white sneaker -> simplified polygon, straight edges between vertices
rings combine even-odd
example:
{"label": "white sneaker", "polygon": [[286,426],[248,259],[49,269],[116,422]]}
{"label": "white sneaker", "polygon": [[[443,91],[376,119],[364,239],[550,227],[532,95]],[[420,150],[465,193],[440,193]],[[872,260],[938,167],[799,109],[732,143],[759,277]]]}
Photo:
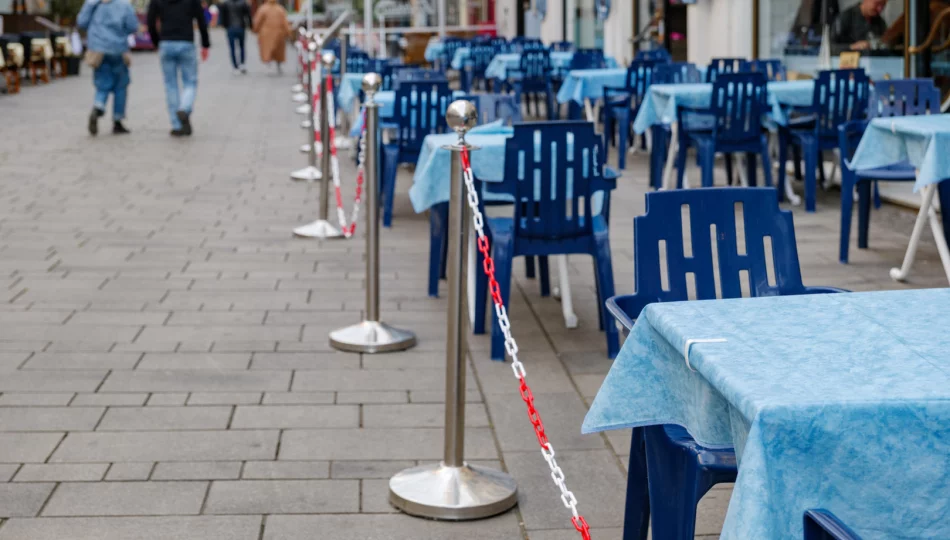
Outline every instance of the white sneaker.
{"label": "white sneaker", "polygon": [[234,75],[238,75],[242,72],[238,69],[236,68],[232,70]]}
{"label": "white sneaker", "polygon": [[245,74],[247,74],[247,69],[245,65],[241,65],[240,68],[240,73]]}

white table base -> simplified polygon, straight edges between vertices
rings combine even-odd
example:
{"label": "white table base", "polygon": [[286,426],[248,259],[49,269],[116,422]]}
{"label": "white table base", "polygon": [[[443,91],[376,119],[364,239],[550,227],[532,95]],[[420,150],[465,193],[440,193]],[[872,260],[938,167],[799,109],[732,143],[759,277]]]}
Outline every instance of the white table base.
{"label": "white table base", "polygon": [[891,268],[890,273],[891,278],[897,281],[905,281],[910,273],[925,224],[929,221],[947,279],[950,283],[950,250],[943,232],[942,225],[938,219],[933,204],[933,199],[937,189],[937,184],[932,184],[923,188],[921,195],[922,199],[922,204],[919,210],[901,268]]}

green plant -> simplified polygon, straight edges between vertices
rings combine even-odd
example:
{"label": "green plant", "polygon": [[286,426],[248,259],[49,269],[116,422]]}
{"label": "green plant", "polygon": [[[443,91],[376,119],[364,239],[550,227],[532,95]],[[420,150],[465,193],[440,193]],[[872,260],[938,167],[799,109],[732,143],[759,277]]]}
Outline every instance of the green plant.
{"label": "green plant", "polygon": [[51,14],[57,23],[64,26],[74,26],[76,18],[85,0],[51,0]]}

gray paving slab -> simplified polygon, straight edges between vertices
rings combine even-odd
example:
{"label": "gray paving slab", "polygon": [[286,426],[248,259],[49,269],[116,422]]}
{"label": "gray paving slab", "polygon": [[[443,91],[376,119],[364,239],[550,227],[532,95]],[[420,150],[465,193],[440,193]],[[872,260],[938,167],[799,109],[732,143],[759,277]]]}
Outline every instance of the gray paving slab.
{"label": "gray paving slab", "polygon": [[74,540],[113,540],[134,538],[138,540],[192,540],[197,537],[206,540],[256,540],[260,536],[261,516],[176,516],[171,517],[92,517],[68,518],[12,519],[6,522],[0,530],[0,540],[60,540],[67,538]]}
{"label": "gray paving slab", "polygon": [[242,480],[238,481],[213,481],[204,512],[210,514],[289,514],[354,513],[359,511],[359,482],[355,480]]}
{"label": "gray paving slab", "polygon": [[237,479],[241,472],[241,462],[235,461],[210,461],[206,462],[163,462],[157,464],[151,476],[151,480],[218,480]]}
{"label": "gray paving slab", "polygon": [[237,406],[230,427],[237,429],[273,429],[296,428],[349,428],[360,427],[360,412],[358,407],[354,405],[264,405],[262,406]]}
{"label": "gray paving slab", "polygon": [[21,467],[14,478],[14,482],[91,482],[103,480],[109,465],[105,463],[90,463],[88,464],[26,464]]}
{"label": "gray paving slab", "polygon": [[[282,435],[279,459],[307,459],[352,460],[410,459],[435,460],[442,458],[443,430],[426,428],[311,430],[287,430]],[[465,456],[471,459],[496,459],[497,455],[490,431],[485,428],[466,429]]]}
{"label": "gray paving slab", "polygon": [[356,537],[365,540],[417,540],[421,535],[428,540],[451,540],[462,538],[469,540],[523,540],[516,514],[510,512],[497,517],[471,522],[448,522],[426,521],[422,529],[419,519],[400,514],[387,514],[367,515],[361,514],[314,516],[278,516],[268,517],[264,533],[264,540],[311,540],[314,531],[321,530],[321,540],[349,540]]}
{"label": "gray paving slab", "polygon": [[[278,431],[258,430],[220,431],[153,431],[69,433],[51,458],[51,462],[116,462],[139,461],[202,461],[225,460],[270,459],[276,455]],[[0,457],[5,451],[0,449]]]}
{"label": "gray paving slab", "polygon": [[0,517],[26,517],[35,516],[43,506],[56,484],[52,483],[7,483],[0,485]]}
{"label": "gray paving slab", "polygon": [[15,408],[0,408],[0,431],[26,432],[31,431],[90,431],[94,429],[106,410],[98,407],[17,407]]}
{"label": "gray paving slab", "polygon": [[[243,479],[262,479],[266,480],[289,479],[325,479],[330,477],[330,462],[326,461],[246,461],[241,475]],[[347,478],[345,475],[338,478]]]}

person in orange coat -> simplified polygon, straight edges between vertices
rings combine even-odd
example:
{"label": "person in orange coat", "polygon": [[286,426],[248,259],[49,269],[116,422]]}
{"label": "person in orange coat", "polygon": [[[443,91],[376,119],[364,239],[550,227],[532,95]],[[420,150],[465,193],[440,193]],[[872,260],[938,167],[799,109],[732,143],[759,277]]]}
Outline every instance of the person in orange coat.
{"label": "person in orange coat", "polygon": [[257,35],[261,61],[266,64],[272,61],[276,62],[278,75],[281,71],[281,65],[285,60],[286,43],[290,32],[290,27],[285,8],[274,0],[267,0],[265,4],[258,8],[253,21],[253,30]]}

